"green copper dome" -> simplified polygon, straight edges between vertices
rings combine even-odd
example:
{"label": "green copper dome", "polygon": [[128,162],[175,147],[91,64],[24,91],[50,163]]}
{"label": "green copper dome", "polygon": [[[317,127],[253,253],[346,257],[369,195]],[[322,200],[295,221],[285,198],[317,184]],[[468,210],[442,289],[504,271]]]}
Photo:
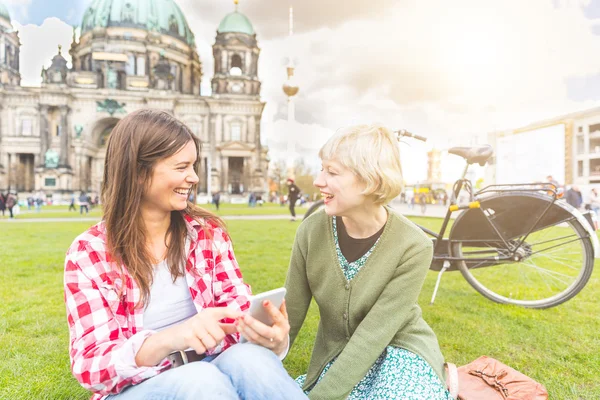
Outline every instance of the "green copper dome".
{"label": "green copper dome", "polygon": [[9,21],[11,21],[11,18],[9,12],[7,8],[4,4],[0,2],[0,18],[4,18]]}
{"label": "green copper dome", "polygon": [[82,34],[97,27],[129,27],[158,32],[184,40],[190,45],[195,45],[195,40],[184,15],[173,0],[93,0],[84,15],[81,27]]}
{"label": "green copper dome", "polygon": [[233,32],[240,33],[244,33],[249,35],[253,35],[255,33],[252,25],[247,17],[239,12],[235,11],[225,16],[219,25],[217,32],[220,33]]}

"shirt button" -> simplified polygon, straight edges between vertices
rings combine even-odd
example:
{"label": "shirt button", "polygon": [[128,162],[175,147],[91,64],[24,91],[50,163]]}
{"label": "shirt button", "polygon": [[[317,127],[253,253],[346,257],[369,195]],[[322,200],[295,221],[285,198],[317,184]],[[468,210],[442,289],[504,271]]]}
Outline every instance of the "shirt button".
{"label": "shirt button", "polygon": [[343,316],[344,320],[347,320],[348,318],[348,317],[347,313],[344,313]]}
{"label": "shirt button", "polygon": [[350,287],[349,283],[346,283],[345,288],[347,290],[349,290]]}
{"label": "shirt button", "polygon": [[351,338],[348,336],[346,336],[346,340],[349,340]]}

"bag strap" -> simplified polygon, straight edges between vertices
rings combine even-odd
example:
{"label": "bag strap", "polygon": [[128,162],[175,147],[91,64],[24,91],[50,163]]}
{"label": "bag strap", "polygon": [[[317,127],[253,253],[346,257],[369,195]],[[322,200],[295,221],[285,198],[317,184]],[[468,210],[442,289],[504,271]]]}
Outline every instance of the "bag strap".
{"label": "bag strap", "polygon": [[451,395],[453,399],[458,399],[459,389],[458,371],[456,365],[452,363],[445,363],[445,367],[447,372],[446,384]]}

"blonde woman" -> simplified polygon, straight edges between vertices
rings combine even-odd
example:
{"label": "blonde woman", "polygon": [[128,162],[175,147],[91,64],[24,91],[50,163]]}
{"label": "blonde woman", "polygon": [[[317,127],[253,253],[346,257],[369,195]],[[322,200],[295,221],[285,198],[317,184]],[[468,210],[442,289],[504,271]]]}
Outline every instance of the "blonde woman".
{"label": "blonde woman", "polygon": [[385,205],[401,193],[403,180],[396,137],[391,131],[379,125],[365,126],[361,125],[339,131],[320,150],[322,169],[314,183],[324,197],[325,209],[313,215],[300,225],[295,238],[286,284],[291,344],[296,338],[305,318],[311,299],[315,299],[319,307],[320,322],[307,374],[297,379],[311,399],[358,399],[381,400],[387,399],[422,400],[451,399],[444,385],[443,357],[435,334],[422,317],[417,300],[432,258],[432,243],[420,229]]}
{"label": "blonde woman", "polygon": [[283,305],[280,311],[268,303],[267,311],[275,315],[275,325],[268,326],[252,321],[263,335],[254,337],[253,343],[239,344],[238,324],[250,317],[241,315],[249,306],[250,288],[243,282],[230,239],[219,217],[188,202],[189,193],[194,193],[198,179],[196,172],[199,164],[200,142],[184,124],[163,111],[142,110],[128,115],[116,125],[108,140],[102,192],[104,220],[75,239],[67,254],[65,265],[65,297],[70,335],[70,355],[72,372],[79,382],[94,393],[93,399],[264,399],[298,399],[306,397],[286,372],[280,360],[287,348],[289,327]]}

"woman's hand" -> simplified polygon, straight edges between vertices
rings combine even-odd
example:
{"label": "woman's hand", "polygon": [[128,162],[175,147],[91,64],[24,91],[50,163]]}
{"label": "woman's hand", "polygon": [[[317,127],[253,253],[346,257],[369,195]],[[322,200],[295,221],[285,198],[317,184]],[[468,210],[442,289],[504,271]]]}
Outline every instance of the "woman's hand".
{"label": "woman's hand", "polygon": [[242,316],[242,312],[225,307],[218,307],[204,309],[193,317],[176,326],[173,338],[173,351],[181,351],[191,348],[195,350],[197,354],[202,354],[209,350],[213,349],[219,345],[226,335],[237,332],[234,324],[225,324],[218,321],[226,318],[237,319]]}
{"label": "woman's hand", "polygon": [[155,366],[168,355],[175,351],[184,351],[190,348],[203,355],[206,351],[214,348],[223,340],[225,336],[236,332],[236,326],[232,324],[226,324],[218,322],[224,318],[238,319],[243,315],[241,312],[225,307],[207,308],[184,322],[161,331],[147,338],[136,354],[135,360],[137,366]]}
{"label": "woman's hand", "polygon": [[257,344],[272,350],[275,354],[280,355],[286,350],[288,345],[290,325],[289,325],[285,299],[278,310],[269,300],[263,301],[263,306],[274,322],[272,326],[266,325],[247,314],[238,320],[237,324],[239,332],[251,343]]}

